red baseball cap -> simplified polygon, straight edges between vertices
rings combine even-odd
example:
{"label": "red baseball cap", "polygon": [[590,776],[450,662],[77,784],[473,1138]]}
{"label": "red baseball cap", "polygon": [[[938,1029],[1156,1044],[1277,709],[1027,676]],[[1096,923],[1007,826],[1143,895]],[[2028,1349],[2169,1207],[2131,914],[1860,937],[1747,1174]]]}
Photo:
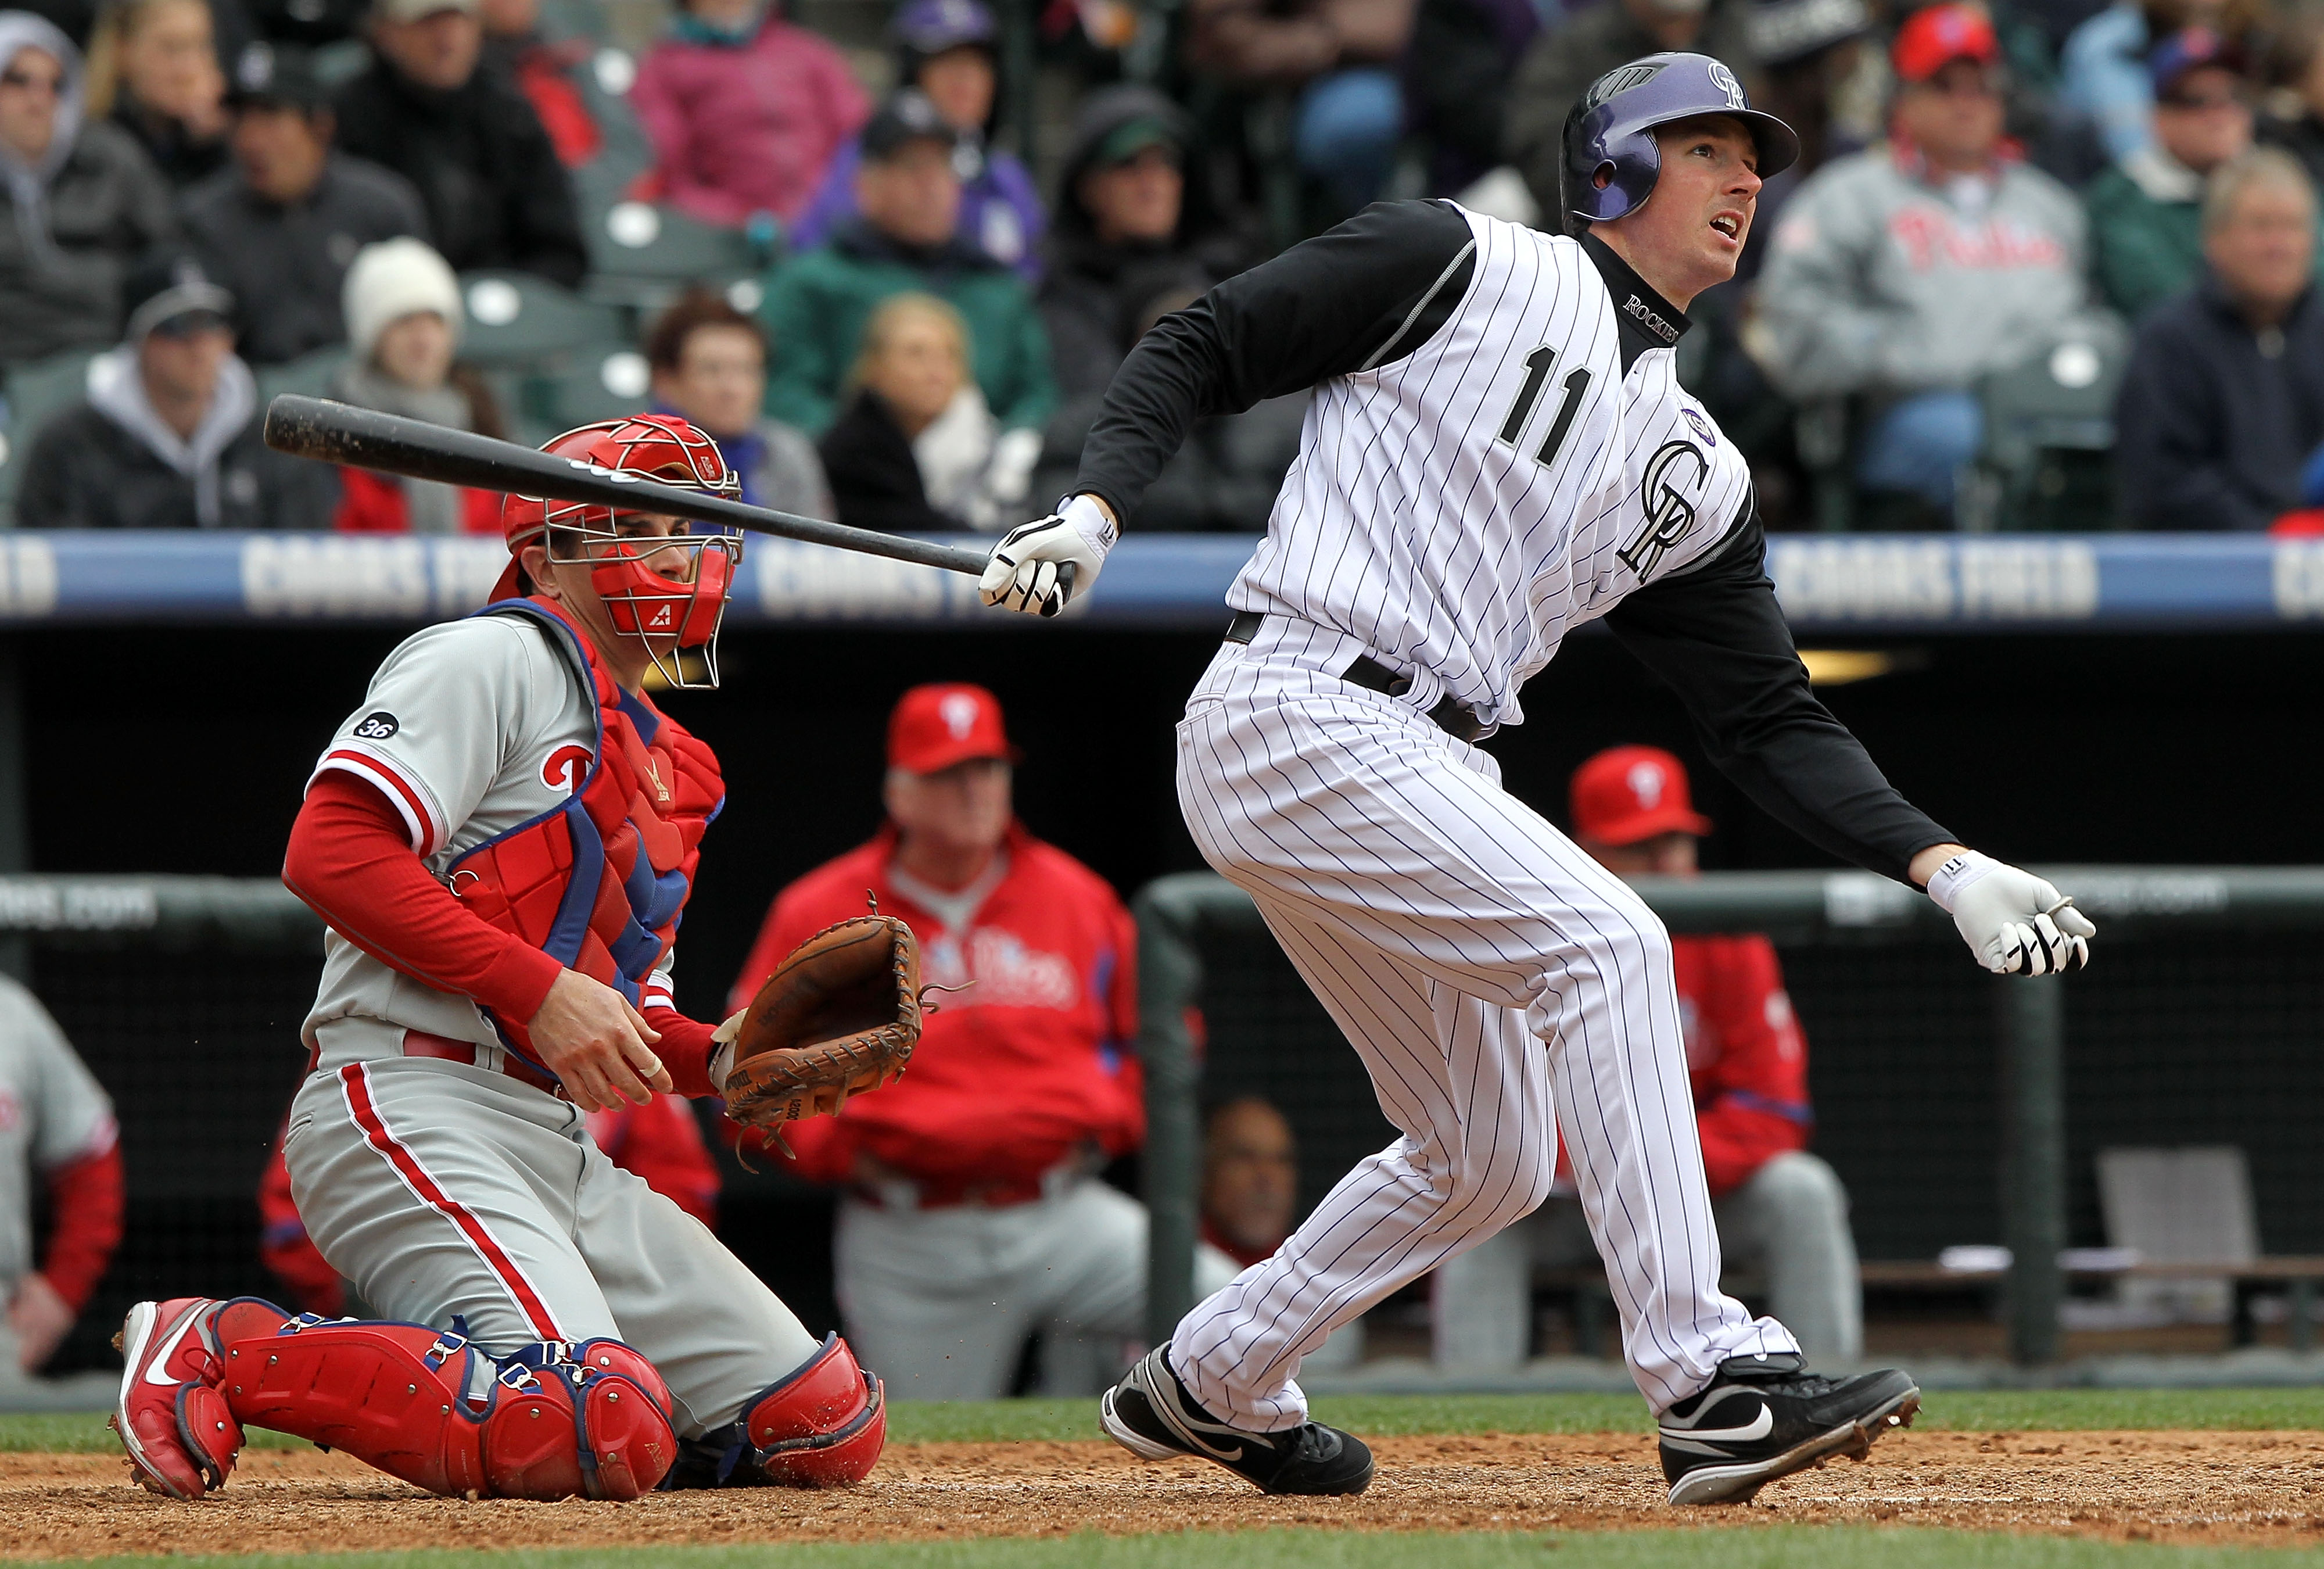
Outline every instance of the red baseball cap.
{"label": "red baseball cap", "polygon": [[1892,63],[1898,78],[1908,83],[1925,82],[1949,64],[1964,59],[1987,67],[1998,63],[2003,57],[1996,32],[1983,6],[1949,0],[1945,3],[1929,5],[1913,14],[1899,29],[1892,48]]}
{"label": "red baseball cap", "polygon": [[1673,831],[1702,835],[1711,832],[1712,823],[1692,810],[1687,774],[1677,757],[1658,748],[1628,744],[1603,751],[1584,762],[1572,776],[1570,787],[1571,812],[1576,835],[1612,845],[1628,845]]}
{"label": "red baseball cap", "polygon": [[1018,754],[1007,738],[1001,708],[995,696],[982,687],[965,683],[942,683],[919,686],[905,692],[890,715],[888,751],[889,765],[917,774],[932,774],[970,760],[999,758],[1014,761]]}

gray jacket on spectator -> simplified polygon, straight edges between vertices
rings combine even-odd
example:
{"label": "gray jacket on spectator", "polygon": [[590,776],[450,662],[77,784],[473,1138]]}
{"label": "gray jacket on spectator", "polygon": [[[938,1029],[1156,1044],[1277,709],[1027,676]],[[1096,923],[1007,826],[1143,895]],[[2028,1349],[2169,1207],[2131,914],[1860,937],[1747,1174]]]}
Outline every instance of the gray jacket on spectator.
{"label": "gray jacket on spectator", "polygon": [[2324,304],[2313,288],[2302,295],[2279,329],[2255,332],[2208,271],[2195,288],[2161,305],[2142,322],[2116,405],[2116,471],[2124,516],[2133,526],[2173,530],[2265,531],[2281,513],[2301,506],[2302,468],[2324,439]]}
{"label": "gray jacket on spectator", "polygon": [[83,81],[78,51],[44,20],[16,12],[0,31],[0,69],[28,47],[53,55],[64,67],[52,143],[37,167],[27,166],[0,145],[0,365],[20,363],[70,348],[103,346],[118,337],[121,281],[128,266],[152,244],[177,233],[169,188],[131,136],[113,123],[83,123]]}
{"label": "gray jacket on spectator", "polygon": [[2088,296],[2085,214],[2079,199],[2057,180],[2021,162],[2001,164],[1982,204],[1931,184],[1886,143],[1830,163],[1805,181],[1782,209],[1759,285],[1758,305],[1767,337],[1756,347],[1777,389],[1797,400],[1861,394],[1886,397],[1968,387],[1987,374],[2012,367],[2050,346],[2070,327],[2082,335],[2119,330]]}
{"label": "gray jacket on spectator", "polygon": [[330,466],[283,456],[263,446],[254,377],[245,364],[231,356],[221,368],[210,414],[189,439],[180,440],[155,414],[143,390],[134,345],[109,351],[91,370],[91,396],[53,418],[34,438],[15,504],[18,526],[27,529],[326,529],[340,495],[337,471]]}
{"label": "gray jacket on spectator", "polygon": [[375,241],[406,235],[426,239],[429,230],[418,194],[402,177],[367,161],[333,152],[308,200],[291,208],[278,205],[254,191],[238,171],[230,168],[186,192],[180,205],[186,234],[213,276],[233,292],[239,303],[235,322],[238,351],[252,364],[275,364],[346,339],[340,305],[343,279],[357,251]]}

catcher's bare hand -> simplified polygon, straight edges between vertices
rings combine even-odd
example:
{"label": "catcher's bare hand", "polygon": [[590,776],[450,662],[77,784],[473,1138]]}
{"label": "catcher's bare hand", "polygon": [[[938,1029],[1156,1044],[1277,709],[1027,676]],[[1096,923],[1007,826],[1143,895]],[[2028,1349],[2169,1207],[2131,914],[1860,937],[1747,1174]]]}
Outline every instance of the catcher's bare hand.
{"label": "catcher's bare hand", "polygon": [[660,1037],[627,1000],[613,988],[569,968],[560,974],[527,1028],[535,1057],[561,1081],[574,1103],[584,1111],[615,1110],[625,1101],[644,1105],[658,1093],[671,1093],[673,1081],[650,1045]]}

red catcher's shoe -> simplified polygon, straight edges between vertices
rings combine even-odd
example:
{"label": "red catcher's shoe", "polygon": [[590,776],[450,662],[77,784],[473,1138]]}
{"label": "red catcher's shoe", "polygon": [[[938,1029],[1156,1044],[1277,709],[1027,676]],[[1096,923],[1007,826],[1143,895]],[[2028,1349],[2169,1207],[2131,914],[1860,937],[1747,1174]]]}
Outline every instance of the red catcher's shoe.
{"label": "red catcher's shoe", "polygon": [[136,1304],[127,1315],[117,1344],[125,1355],[123,1380],[113,1422],[137,1480],[153,1491],[182,1500],[196,1499],[223,1485],[244,1443],[244,1434],[217,1386],[223,1373],[210,1324],[220,1304],[208,1297],[188,1297]]}

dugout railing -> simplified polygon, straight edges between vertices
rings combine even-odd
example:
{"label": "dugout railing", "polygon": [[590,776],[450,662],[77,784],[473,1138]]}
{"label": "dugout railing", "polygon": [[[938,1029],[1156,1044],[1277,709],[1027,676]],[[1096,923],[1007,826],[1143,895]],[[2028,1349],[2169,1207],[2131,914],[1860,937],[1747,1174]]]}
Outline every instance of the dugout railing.
{"label": "dugout railing", "polygon": [[[2276,1205],[2270,1251],[2324,1253],[2324,1157],[2311,1131],[2324,1081],[2324,869],[2080,867],[2044,868],[2102,927],[2093,970],[2062,981],[1999,981],[1974,968],[1944,916],[1922,896],[1863,872],[1726,872],[1638,885],[1674,931],[1766,930],[1777,940],[1810,1036],[1821,1120],[1816,1143],[1858,1191],[1859,1226],[1898,1246],[1867,1258],[1933,1257],[1938,1241],[2001,1241],[2013,1250],[2006,1295],[2010,1354],[2028,1365],[2057,1360],[2070,1207],[2089,1231],[2088,1192],[2069,1198],[2083,1152],[2125,1126],[2120,1103],[2138,1110],[2132,1142],[2251,1141],[2263,1206]],[[296,1071],[295,1031],[319,957],[320,923],[275,881],[202,876],[0,875],[0,961],[34,955],[35,983],[77,1039],[109,1057],[124,1120],[171,1163],[152,1266],[228,1286],[256,1267],[241,1240],[199,1234],[249,1208],[250,1180]],[[1190,1304],[1204,1098],[1240,1086],[1274,1094],[1302,1126],[1304,1200],[1389,1134],[1354,1056],[1300,984],[1245,896],[1208,872],[1161,878],[1138,893],[1143,1057],[1150,1123],[1141,1177],[1153,1217],[1151,1327],[1164,1334]],[[1897,1228],[1896,1187],[1978,1188],[1997,1235]],[[2155,1037],[2174,1047],[2175,1079],[2157,1071]]]}
{"label": "dugout railing", "polygon": [[[2116,970],[2132,983],[2183,984],[2160,950],[2194,948],[2173,958],[2181,966],[2209,953],[2268,943],[2300,970],[2293,987],[2274,977],[2264,987],[2270,1013],[2256,1028],[2275,1033],[2278,1057],[2301,1052],[2324,1031],[2324,978],[2305,963],[2309,933],[2324,930],[2324,868],[2057,866],[2040,868],[2100,925],[2092,971],[2063,980],[1990,978],[1971,964],[1948,918],[1923,896],[1868,872],[1716,872],[1694,880],[1640,879],[1637,888],[1674,932],[1767,931],[1786,950],[1788,963],[1821,949],[1849,968],[1849,956],[1912,949],[1959,967],[1933,971],[1948,987],[1981,989],[1994,1078],[1983,1161],[1998,1198],[1999,1241],[2012,1251],[2004,1293],[2009,1356],[2023,1366],[2059,1360],[2069,1206],[2067,1031],[2078,999]],[[1272,995],[1233,1041],[1222,1030],[1217,982],[1222,967],[1246,973],[1255,953],[1275,946],[1250,898],[1213,873],[1184,873],[1150,882],[1131,903],[1139,930],[1140,1036],[1149,1119],[1143,1181],[1151,1217],[1148,1334],[1158,1343],[1192,1304],[1206,1048],[1216,1077],[1248,1083],[1241,1055],[1303,1029]],[[2190,1026],[2164,1021],[2185,1035],[2186,1052],[2227,1075],[2243,1072],[2205,1031],[2200,1014]],[[1344,1043],[1337,1069],[1311,1054],[1299,1082],[1276,1081],[1295,1096],[1324,1073],[1336,1073],[1342,1094],[1363,1076]],[[2135,997],[2116,999],[2100,1027],[2128,1038],[2123,1009],[2153,1012]],[[2301,1084],[2241,1084],[2254,1097],[2300,1096]],[[1276,994],[1295,984],[1286,966],[1260,989]],[[2309,1292],[2290,1269],[2276,1278],[2295,1281],[2295,1307],[2304,1314]],[[1910,993],[1886,987],[1888,1009],[1913,1008]],[[1906,1073],[1890,1092],[1900,1098],[1916,1094]],[[2243,1027],[2221,1012],[2215,1024],[2221,1036]],[[1810,1018],[1811,1056],[1823,1048]],[[2087,1054],[2103,1062],[2103,1038]]]}

